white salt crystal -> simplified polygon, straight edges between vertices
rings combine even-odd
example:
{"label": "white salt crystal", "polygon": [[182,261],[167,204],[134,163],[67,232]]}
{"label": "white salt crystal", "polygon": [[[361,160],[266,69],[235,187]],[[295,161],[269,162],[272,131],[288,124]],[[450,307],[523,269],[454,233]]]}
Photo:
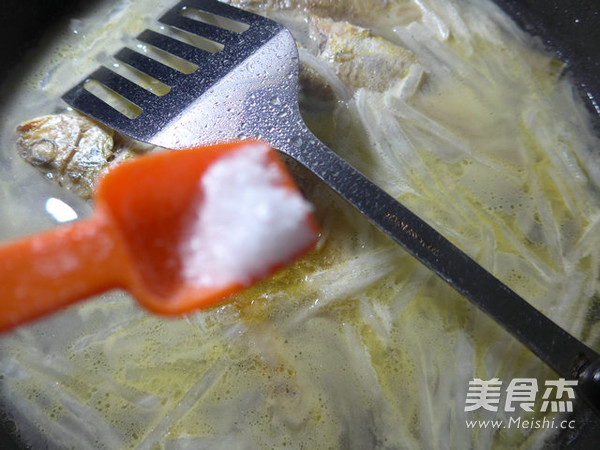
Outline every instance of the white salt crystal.
{"label": "white salt crystal", "polygon": [[266,275],[274,265],[286,262],[311,243],[314,238],[314,232],[306,221],[307,215],[311,210],[311,205],[298,193],[280,185],[281,175],[276,167],[268,164],[268,147],[263,144],[249,144],[213,164],[205,173],[200,182],[202,194],[196,218],[180,248],[183,265],[183,276],[192,285],[198,287],[220,287],[234,282],[246,284],[253,278]]}

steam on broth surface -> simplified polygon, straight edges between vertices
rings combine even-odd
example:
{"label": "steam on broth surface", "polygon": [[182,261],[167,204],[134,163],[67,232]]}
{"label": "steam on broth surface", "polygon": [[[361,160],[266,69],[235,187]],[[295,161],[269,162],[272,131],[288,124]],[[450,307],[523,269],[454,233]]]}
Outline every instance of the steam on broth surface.
{"label": "steam on broth surface", "polygon": [[[21,438],[36,448],[47,442],[50,447],[99,448],[303,448],[538,448],[560,430],[468,428],[466,419],[555,419],[555,413],[542,413],[538,402],[533,412],[464,412],[470,380],[535,378],[540,386],[557,376],[496,325],[389,240],[309,174],[294,165],[300,183],[315,204],[323,235],[315,253],[223,306],[173,321],[151,316],[120,292],[108,294],[5,336],[1,340],[2,399],[11,412]],[[475,1],[401,0],[369,2],[230,1],[289,25],[300,46],[303,116],[316,135],[370,178],[400,200],[564,328],[597,349],[600,332],[590,312],[597,303],[600,255],[600,170],[597,139],[570,82],[561,75],[562,65],[540,50],[534,39],[521,33],[494,5]],[[38,66],[21,77],[21,85],[2,110],[2,147],[0,174],[0,236],[5,239],[56,225],[47,202],[51,197],[67,203],[81,218],[90,213],[90,203],[50,180],[18,156],[15,143],[17,125],[36,116],[65,110],[58,96],[126,43],[144,52],[131,38],[147,27],[158,29],[155,20],[172,2],[108,1],[53,36]]]}

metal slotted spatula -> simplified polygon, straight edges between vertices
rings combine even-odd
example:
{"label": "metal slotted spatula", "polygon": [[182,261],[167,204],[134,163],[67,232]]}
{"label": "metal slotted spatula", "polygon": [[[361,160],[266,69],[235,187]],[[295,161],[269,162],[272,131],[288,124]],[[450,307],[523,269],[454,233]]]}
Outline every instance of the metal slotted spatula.
{"label": "metal slotted spatula", "polygon": [[[298,52],[292,36],[285,27],[269,19],[211,0],[183,0],[158,20],[164,25],[196,37],[195,46],[166,34],[146,30],[137,37],[138,41],[174,59],[184,61],[191,70],[177,70],[143,54],[124,48],[115,55],[116,59],[168,87],[163,95],[158,95],[102,66],[62,98],[76,109],[135,139],[168,148],[180,148],[250,137],[259,137],[308,168],[404,248],[493,318],[565,379],[578,379],[578,392],[596,411],[600,411],[600,358],[598,354],[552,322],[480,266],[431,227],[367,179],[318,140],[304,124],[298,109]],[[93,84],[100,85],[135,106],[122,113],[91,93]]]}

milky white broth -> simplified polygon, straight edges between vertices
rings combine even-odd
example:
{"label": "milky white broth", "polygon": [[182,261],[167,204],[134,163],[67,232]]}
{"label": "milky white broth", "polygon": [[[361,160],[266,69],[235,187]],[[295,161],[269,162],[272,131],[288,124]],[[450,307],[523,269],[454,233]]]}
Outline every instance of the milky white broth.
{"label": "milky white broth", "polygon": [[[296,167],[297,178],[314,204],[323,235],[315,251],[280,273],[222,306],[178,319],[164,319],[145,312],[121,291],[107,294],[1,337],[1,396],[21,438],[33,448],[283,448],[537,448],[556,433],[547,429],[468,429],[464,420],[474,418],[508,419],[509,413],[466,413],[464,409],[469,380],[536,378],[541,385],[557,376],[496,325],[379,232],[308,173]],[[589,311],[598,298],[600,231],[598,140],[591,131],[587,114],[558,63],[540,51],[536,40],[522,34],[493,6],[473,1],[394,1],[382,12],[379,2],[348,2],[334,12],[336,21],[345,18],[414,53],[416,58],[403,84],[393,82],[384,91],[348,87],[326,61],[314,57],[316,42],[308,37],[303,7],[287,11],[249,1],[251,7],[288,23],[303,46],[302,60],[330,82],[337,97],[323,102],[308,94],[303,96],[303,116],[322,140],[425,219],[562,326],[598,349],[599,330]],[[47,37],[34,65],[23,67],[13,88],[7,89],[1,112],[0,189],[0,238],[7,239],[55,226],[58,218],[46,206],[65,202],[80,218],[89,215],[92,205],[48,180],[16,155],[14,130],[19,122],[64,108],[58,97],[170,7],[171,1],[107,1]],[[515,412],[512,417],[541,418],[539,404],[533,413]]]}

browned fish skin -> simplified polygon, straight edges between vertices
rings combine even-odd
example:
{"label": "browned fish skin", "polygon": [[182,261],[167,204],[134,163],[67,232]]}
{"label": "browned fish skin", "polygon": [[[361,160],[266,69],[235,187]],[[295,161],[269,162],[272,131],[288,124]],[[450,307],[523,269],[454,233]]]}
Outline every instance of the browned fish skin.
{"label": "browned fish skin", "polygon": [[17,145],[20,156],[37,168],[49,178],[55,180],[61,185],[84,198],[88,198],[92,196],[94,182],[115,158],[113,136],[111,131],[80,115],[65,113],[44,116],[25,122],[18,127]]}
{"label": "browned fish skin", "polygon": [[[367,0],[363,1],[353,0],[340,1],[336,0],[304,0],[258,1],[231,0],[227,2],[256,12],[270,13],[283,10],[302,16],[308,24],[308,38],[312,48],[304,48],[330,67],[344,84],[352,91],[362,88],[383,92],[399,79],[403,78],[412,64],[417,60],[413,53],[376,34],[372,29],[382,17],[387,17],[381,12],[392,8],[403,10],[402,14],[394,14],[393,17],[402,17],[406,23],[420,19],[421,13],[412,1]],[[314,69],[303,64],[300,71],[302,87],[305,91],[322,96],[323,101],[329,99],[334,95]]]}
{"label": "browned fish skin", "polygon": [[310,21],[310,34],[318,44],[319,56],[331,65],[340,79],[345,85],[353,90],[364,88],[382,92],[399,79],[404,78],[409,68],[416,60],[413,53],[382,38],[372,34],[369,30],[344,21],[334,21],[330,19],[313,16]]}

